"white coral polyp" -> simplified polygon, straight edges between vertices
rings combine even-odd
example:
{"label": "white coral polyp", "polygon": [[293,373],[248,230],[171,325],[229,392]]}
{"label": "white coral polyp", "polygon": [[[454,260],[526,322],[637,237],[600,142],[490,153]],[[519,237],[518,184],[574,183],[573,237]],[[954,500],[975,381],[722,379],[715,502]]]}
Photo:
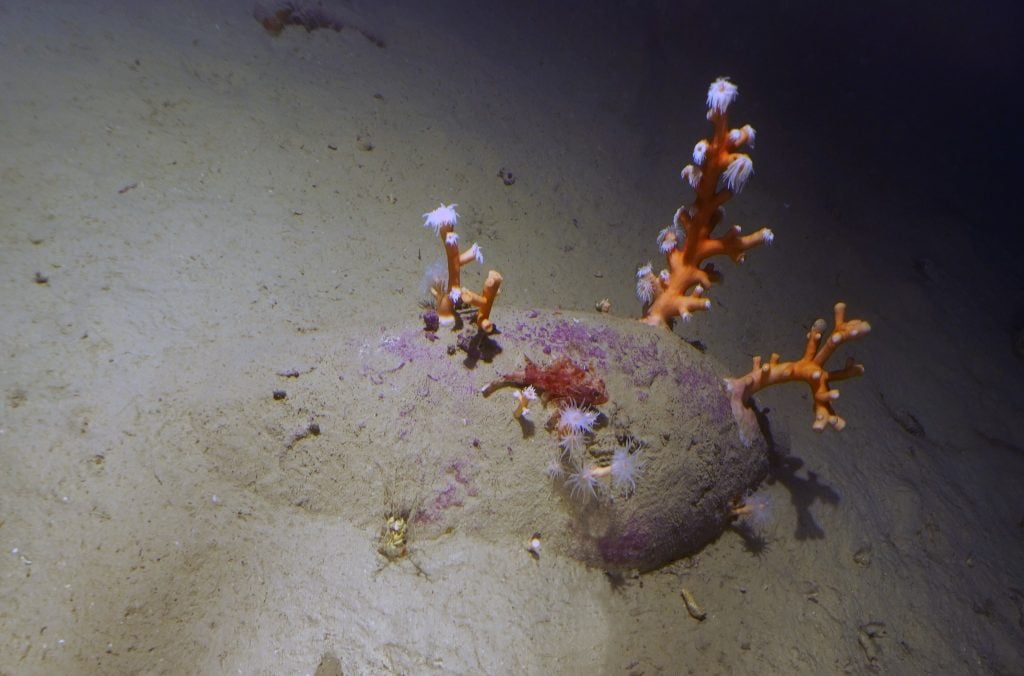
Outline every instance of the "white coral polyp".
{"label": "white coral polyp", "polygon": [[454,208],[458,205],[454,203],[449,205],[441,203],[439,207],[430,212],[424,213],[423,216],[425,218],[424,227],[431,227],[437,235],[441,227],[447,224],[454,225],[457,223],[458,215]]}
{"label": "white coral polyp", "polygon": [[738,194],[743,188],[753,172],[753,164],[751,160],[747,155],[740,154],[735,156],[723,173],[722,176],[728,189]]}
{"label": "white coral polyp", "polygon": [[661,230],[658,235],[657,242],[662,253],[667,253],[680,245],[685,236],[682,230],[677,225],[671,225]]}
{"label": "white coral polyp", "polygon": [[710,144],[705,140],[701,140],[694,147],[692,156],[695,164],[699,166],[703,164],[706,158],[706,154]]}
{"label": "white coral polyp", "polygon": [[746,125],[739,129],[734,129],[730,131],[728,137],[730,144],[734,147],[739,147],[743,141],[751,147],[753,147],[756,134],[754,128],[749,125]]}
{"label": "white coral polyp", "polygon": [[[654,295],[654,286],[650,276],[649,276],[639,278],[636,284],[636,294],[638,299],[645,304],[652,302]],[[650,273],[649,268],[647,273]]]}
{"label": "white coral polyp", "polygon": [[698,186],[702,177],[702,171],[693,165],[688,165],[682,170],[681,175],[682,179],[687,181],[692,188],[696,189]]}
{"label": "white coral polyp", "polygon": [[729,106],[736,98],[738,94],[738,90],[737,86],[730,82],[727,77],[720,77],[710,85],[707,96],[707,104],[710,110],[720,114],[724,114]]}

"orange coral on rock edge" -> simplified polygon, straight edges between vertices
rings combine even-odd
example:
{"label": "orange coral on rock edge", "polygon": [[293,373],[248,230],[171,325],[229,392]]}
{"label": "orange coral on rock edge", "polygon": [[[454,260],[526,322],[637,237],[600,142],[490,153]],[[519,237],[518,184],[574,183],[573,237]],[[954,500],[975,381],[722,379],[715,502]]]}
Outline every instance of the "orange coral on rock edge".
{"label": "orange coral on rock edge", "polygon": [[814,420],[812,428],[820,432],[829,426],[841,431],[846,421],[835,412],[833,403],[839,396],[838,390],[831,388],[830,383],[864,374],[864,367],[849,356],[843,368],[831,371],[825,370],[825,364],[839,345],[867,334],[871,328],[867,321],[856,319],[846,320],[845,315],[846,305],[840,301],[834,308],[834,328],[826,340],[822,341],[827,324],[822,318],[815,321],[808,333],[804,355],[797,361],[780,362],[779,354],[773,353],[767,363],[763,363],[760,356],[753,357],[753,369],[747,374],[738,378],[724,379],[730,395],[733,412],[745,441],[751,438],[756,425],[752,418],[749,401],[752,395],[768,386],[793,381],[804,381],[811,388],[813,396]]}
{"label": "orange coral on rock edge", "polygon": [[711,139],[698,142],[693,153],[694,163],[684,168],[681,175],[695,189],[696,197],[691,205],[677,210],[673,224],[661,232],[658,242],[667,259],[667,269],[655,276],[649,264],[638,270],[637,295],[646,304],[642,322],[670,329],[676,317],[689,318],[693,311],[710,309],[710,302],[703,295],[711,284],[720,280],[721,276],[712,263],[703,264],[711,257],[725,255],[739,264],[748,249],[773,240],[773,232],[766,227],[743,237],[737,224],[720,237],[713,237],[712,232],[724,215],[722,207],[733,195],[741,190],[753,171],[752,160],[737,149],[754,141],[755,131],[749,124],[737,129],[728,130],[727,107],[736,97],[738,89],[726,78],[718,78],[709,89],[707,99],[709,109],[707,116],[715,127]]}
{"label": "orange coral on rock edge", "polygon": [[456,204],[446,205],[442,204],[436,209],[423,215],[425,219],[424,226],[432,228],[439,238],[445,250],[447,266],[447,279],[442,285],[430,289],[435,298],[436,310],[440,324],[444,326],[453,326],[457,324],[457,310],[462,305],[470,305],[477,308],[475,321],[482,333],[489,334],[495,330],[495,325],[489,316],[503,280],[501,274],[494,270],[489,271],[481,293],[477,294],[461,286],[461,267],[473,261],[484,262],[480,247],[475,243],[464,252],[459,252],[459,238],[454,229],[458,216],[455,210]]}

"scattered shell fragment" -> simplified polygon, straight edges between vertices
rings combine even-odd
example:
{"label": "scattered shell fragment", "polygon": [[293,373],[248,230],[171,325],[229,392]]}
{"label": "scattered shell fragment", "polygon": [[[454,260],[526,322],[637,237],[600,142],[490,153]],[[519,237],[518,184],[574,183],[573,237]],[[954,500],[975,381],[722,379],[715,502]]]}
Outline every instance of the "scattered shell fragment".
{"label": "scattered shell fragment", "polygon": [[699,621],[703,621],[706,617],[706,613],[696,601],[692,593],[687,588],[682,588],[681,594],[688,612],[690,616]]}
{"label": "scattered shell fragment", "polygon": [[532,536],[528,543],[527,550],[534,559],[539,559],[541,551],[541,535],[539,532],[535,532]]}

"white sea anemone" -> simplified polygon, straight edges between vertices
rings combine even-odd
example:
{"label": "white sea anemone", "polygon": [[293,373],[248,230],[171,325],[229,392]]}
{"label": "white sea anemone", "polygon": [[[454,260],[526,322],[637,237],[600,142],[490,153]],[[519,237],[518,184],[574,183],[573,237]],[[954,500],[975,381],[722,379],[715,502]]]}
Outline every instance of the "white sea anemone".
{"label": "white sea anemone", "polygon": [[458,287],[453,287],[448,294],[450,299],[453,303],[458,304],[461,299],[461,289]]}
{"label": "white sea anemone", "polygon": [[548,463],[545,469],[545,474],[550,478],[554,480],[564,477],[565,473],[565,469],[560,459],[556,458],[552,458]]}
{"label": "white sea anemone", "polygon": [[722,175],[723,179],[728,188],[735,193],[740,193],[753,172],[753,165],[751,160],[746,154],[736,154]]}
{"label": "white sea anemone", "polygon": [[565,486],[569,488],[571,499],[579,499],[583,502],[587,502],[591,498],[597,499],[597,492],[598,478],[592,465],[586,464],[575,466],[576,471],[568,476],[565,481]]}
{"label": "white sea anemone", "polygon": [[440,258],[436,260],[425,269],[419,288],[419,294],[427,303],[431,299],[443,294],[444,290],[447,286],[447,278],[448,274],[447,265],[447,260]]}
{"label": "white sea anemone", "polygon": [[644,462],[640,457],[640,451],[632,452],[626,447],[620,447],[615,449],[613,454],[610,468],[611,480],[614,489],[627,493],[635,492],[637,479],[644,466]]}
{"label": "white sea anemone", "polygon": [[729,105],[737,98],[738,90],[737,86],[729,81],[728,77],[719,77],[710,86],[707,95],[707,104],[710,110],[724,115]]}
{"label": "white sea anemone", "polygon": [[648,262],[648,263],[638,269],[636,273],[637,278],[640,279],[647,276],[652,274],[652,263]]}
{"label": "white sea anemone", "polygon": [[774,238],[774,234],[771,229],[765,228],[763,231],[763,242],[767,245],[772,245]]}
{"label": "white sea anemone", "polygon": [[445,244],[449,246],[453,246],[458,244],[459,238],[459,234],[453,231],[446,234],[445,240]]}
{"label": "white sea anemone", "polygon": [[581,433],[592,432],[595,424],[600,415],[600,412],[571,403],[561,409],[559,418],[558,427],[560,431]]}
{"label": "white sea anemone", "polygon": [[475,259],[479,264],[483,264],[484,260],[482,252],[482,248],[478,244],[474,243],[470,249],[470,251]]}
{"label": "white sea anemone", "polygon": [[568,430],[560,434],[559,445],[561,449],[561,457],[572,456],[581,452],[586,446],[586,433],[579,431]]}
{"label": "white sea anemone", "polygon": [[772,520],[773,505],[770,494],[764,492],[755,492],[745,497],[739,507],[734,510],[734,514],[739,520],[755,530],[759,530],[770,524]]}
{"label": "white sea anemone", "polygon": [[431,227],[437,235],[440,229],[444,225],[449,224],[454,226],[457,223],[458,215],[454,208],[458,205],[454,203],[449,205],[441,203],[439,207],[430,212],[424,213],[423,216],[425,218],[424,227]]}

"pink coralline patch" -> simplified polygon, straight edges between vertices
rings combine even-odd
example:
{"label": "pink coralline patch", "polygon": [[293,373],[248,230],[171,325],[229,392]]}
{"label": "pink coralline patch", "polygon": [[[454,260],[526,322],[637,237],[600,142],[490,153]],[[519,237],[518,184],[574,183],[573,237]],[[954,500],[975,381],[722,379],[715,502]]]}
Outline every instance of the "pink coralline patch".
{"label": "pink coralline patch", "polygon": [[452,507],[460,507],[464,505],[464,500],[459,485],[450,482],[445,488],[436,492],[428,507],[418,510],[413,519],[416,524],[436,524],[443,519],[445,510]]}
{"label": "pink coralline patch", "polygon": [[[452,360],[444,350],[439,350],[430,340],[424,340],[422,329],[410,329],[397,333],[389,333],[383,326],[380,330],[379,346],[383,351],[398,358],[395,363],[383,370],[362,369],[362,375],[367,377],[375,384],[381,384],[391,374],[397,372],[410,363],[426,364],[427,378],[430,383],[439,383],[447,392],[469,397],[478,394],[477,387],[468,370],[457,362]],[[429,395],[429,390],[421,395]]]}
{"label": "pink coralline patch", "polygon": [[433,503],[433,507],[435,511],[440,511],[453,506],[463,506],[464,502],[459,494],[460,492],[458,488],[455,484],[449,484],[446,488],[436,494]]}
{"label": "pink coralline patch", "polygon": [[[526,341],[540,348],[546,354],[557,352],[563,354],[569,353],[584,362],[592,363],[598,368],[607,368],[607,355],[604,349],[600,346],[602,342],[611,344],[618,334],[612,329],[607,327],[597,328],[590,327],[568,320],[561,319],[553,322],[549,325],[520,322],[513,327],[508,328],[509,335],[519,340]],[[536,318],[539,313],[533,313],[529,318]]]}
{"label": "pink coralline patch", "polygon": [[478,489],[475,485],[475,477],[477,470],[471,458],[463,457],[455,457],[445,467],[444,472],[451,477],[447,482],[444,488],[436,490],[433,497],[427,506],[417,511],[414,517],[414,521],[419,524],[434,524],[443,520],[445,511],[450,508],[464,506],[466,497],[474,497],[478,495]]}
{"label": "pink coralline patch", "polygon": [[435,523],[438,519],[437,515],[428,513],[427,510],[421,508],[416,511],[412,518],[413,523],[421,526]]}
{"label": "pink coralline patch", "polygon": [[685,392],[685,396],[696,399],[701,402],[702,407],[710,413],[714,421],[721,423],[732,419],[732,410],[720,380],[710,369],[699,367],[685,367],[678,365],[674,370],[674,380],[677,386]]}
{"label": "pink coralline patch", "polygon": [[464,458],[456,458],[451,461],[446,469],[447,472],[453,474],[455,482],[465,487],[467,492],[471,497],[477,493],[476,488],[472,485],[476,472],[471,460]]}

